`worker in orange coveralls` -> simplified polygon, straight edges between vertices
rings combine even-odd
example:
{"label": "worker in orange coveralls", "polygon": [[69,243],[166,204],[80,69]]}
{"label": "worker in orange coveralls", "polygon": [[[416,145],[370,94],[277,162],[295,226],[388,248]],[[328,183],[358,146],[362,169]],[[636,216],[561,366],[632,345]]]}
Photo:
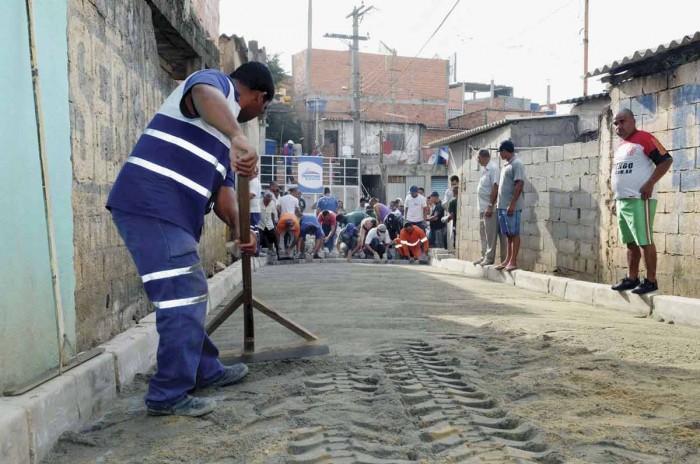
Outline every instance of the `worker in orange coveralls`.
{"label": "worker in orange coveralls", "polygon": [[397,251],[402,258],[410,260],[412,264],[417,264],[419,259],[428,254],[429,246],[428,239],[422,229],[410,223],[406,223],[399,235],[394,241]]}

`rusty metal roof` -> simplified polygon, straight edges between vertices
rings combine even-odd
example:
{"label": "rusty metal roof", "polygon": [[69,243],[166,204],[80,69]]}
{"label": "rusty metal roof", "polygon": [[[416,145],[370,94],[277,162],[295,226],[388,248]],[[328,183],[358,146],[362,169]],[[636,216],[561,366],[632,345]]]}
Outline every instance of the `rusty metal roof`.
{"label": "rusty metal roof", "polygon": [[638,51],[630,55],[587,73],[585,77],[591,77],[607,73],[611,74],[615,74],[626,69],[631,66],[645,61],[651,58],[655,58],[683,47],[700,47],[700,30],[692,35],[687,35],[680,39],[672,41],[669,43],[660,45],[653,49],[649,48],[645,50]]}
{"label": "rusty metal roof", "polygon": [[578,104],[590,101],[601,99],[609,98],[609,93],[606,91],[600,93],[584,96],[569,99],[558,102],[558,104]]}

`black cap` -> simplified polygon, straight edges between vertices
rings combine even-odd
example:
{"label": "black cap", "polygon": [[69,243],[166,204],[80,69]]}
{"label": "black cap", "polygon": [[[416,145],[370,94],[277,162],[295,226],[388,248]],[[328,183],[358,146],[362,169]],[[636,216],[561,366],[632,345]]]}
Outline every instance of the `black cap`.
{"label": "black cap", "polygon": [[507,151],[513,154],[515,150],[513,142],[509,140],[506,140],[501,143],[499,147],[499,152],[503,151]]}

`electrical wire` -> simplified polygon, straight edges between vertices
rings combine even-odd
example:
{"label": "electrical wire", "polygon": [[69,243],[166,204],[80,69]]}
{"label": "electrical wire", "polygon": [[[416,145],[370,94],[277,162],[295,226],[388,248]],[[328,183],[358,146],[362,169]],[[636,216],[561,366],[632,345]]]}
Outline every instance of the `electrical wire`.
{"label": "electrical wire", "polygon": [[364,109],[365,111],[375,104],[391,90],[393,86],[404,72],[414,63],[418,56],[439,31],[460,2],[462,0],[456,0],[456,1],[437,27],[428,38],[420,49],[407,65],[391,80],[386,90],[377,96],[371,101],[368,104]]}

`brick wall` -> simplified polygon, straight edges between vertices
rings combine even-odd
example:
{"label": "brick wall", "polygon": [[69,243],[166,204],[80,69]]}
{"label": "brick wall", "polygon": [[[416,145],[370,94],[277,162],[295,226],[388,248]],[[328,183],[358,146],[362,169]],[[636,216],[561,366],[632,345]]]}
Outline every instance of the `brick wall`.
{"label": "brick wall", "polygon": [[94,2],[71,0],[69,4],[68,27],[71,139],[73,171],[73,206],[76,286],[75,297],[77,317],[76,326],[78,350],[94,346],[128,327],[147,313],[150,308],[130,257],[119,236],[104,205],[116,175],[151,117],[176,84],[160,66],[152,22],[151,11],[146,0]]}
{"label": "brick wall", "polygon": [[511,117],[541,116],[542,113],[527,111],[506,110],[498,109],[482,109],[450,119],[449,123],[450,127],[465,129],[470,129]]}
{"label": "brick wall", "polygon": [[[577,143],[540,149],[515,148],[517,156],[523,161],[527,179],[524,186],[524,206],[521,225],[521,248],[518,261],[520,268],[595,281],[598,274],[600,248],[598,242],[599,209],[598,186],[599,149],[598,141],[583,144]],[[460,195],[461,205],[460,210],[459,253],[464,259],[475,260],[480,256],[481,250],[478,225],[479,218],[477,192],[478,183],[483,171],[478,164],[475,151],[462,165],[461,179],[465,191]],[[486,147],[493,146],[507,134],[493,131],[492,140],[483,139],[479,146]],[[491,158],[502,168],[504,163],[494,151]]]}
{"label": "brick wall", "polygon": [[449,87],[448,94],[449,106],[450,108],[461,109],[463,104],[463,100],[464,94],[462,84],[458,85]]}
{"label": "brick wall", "polygon": [[461,130],[449,129],[428,128],[423,131],[421,142],[422,146],[425,146],[430,143],[436,140],[441,139],[453,135],[458,134]]}
{"label": "brick wall", "polygon": [[[700,297],[700,287],[694,274],[700,266],[700,238],[697,233],[700,228],[700,163],[698,159],[700,139],[700,62],[694,61],[664,73],[631,80],[612,88],[611,95],[611,109],[613,114],[623,108],[629,108],[634,112],[638,128],[653,133],[674,157],[673,167],[658,184],[659,196],[655,221],[655,241],[658,251],[658,278],[662,291],[678,295]],[[608,260],[604,263],[602,278],[608,282],[624,276],[627,267],[624,247],[618,241],[615,228],[604,231],[603,240],[612,250]],[[601,161],[601,173],[605,182],[609,182],[612,147]],[[607,115],[605,125],[610,128],[611,115]],[[616,145],[618,140],[611,140],[611,145]],[[616,218],[611,218],[610,222],[615,224]]]}
{"label": "brick wall", "polygon": [[[430,126],[446,126],[448,101],[447,60],[427,59],[360,53],[361,93],[362,118],[372,120],[391,120],[392,116],[387,113],[405,116],[401,121],[420,123]],[[351,106],[352,87],[350,53],[346,51],[338,51],[314,49],[312,53],[311,70],[311,95],[328,100],[326,108],[326,117],[348,116]],[[293,79],[298,108],[303,108],[306,97],[305,69],[306,51],[293,55]]]}

